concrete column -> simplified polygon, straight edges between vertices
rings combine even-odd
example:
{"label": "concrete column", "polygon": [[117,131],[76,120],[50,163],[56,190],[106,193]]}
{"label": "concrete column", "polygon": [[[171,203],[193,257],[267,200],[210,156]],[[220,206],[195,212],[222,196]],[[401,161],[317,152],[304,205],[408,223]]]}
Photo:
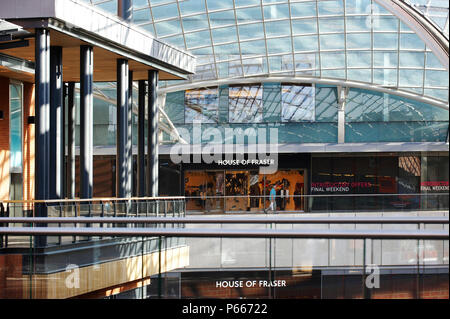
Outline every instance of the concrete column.
{"label": "concrete column", "polygon": [[68,151],[67,158],[67,198],[71,199],[75,198],[76,194],[75,195],[76,190],[75,186],[76,174],[75,162],[76,158],[75,153],[75,141],[76,119],[75,94],[75,82],[68,82],[68,90],[67,94],[68,104],[67,110],[68,114],[68,121],[67,130],[68,140],[67,147]]}
{"label": "concrete column", "polygon": [[[39,200],[48,199],[49,189],[49,161],[50,113],[49,111],[50,105],[50,40],[49,31],[45,29],[36,29],[35,34],[35,90],[36,94],[35,103],[36,130],[35,171],[35,199]],[[37,216],[42,216],[38,214]]]}
{"label": "concrete column", "polygon": [[93,194],[93,48],[90,46],[81,46],[80,55],[80,198],[87,199],[92,198]]}
{"label": "concrete column", "polygon": [[134,172],[133,165],[134,160],[133,159],[133,146],[132,142],[133,128],[133,118],[132,120],[133,112],[133,71],[129,71],[128,82],[128,98],[127,121],[127,143],[126,147],[127,153],[127,174],[128,178],[127,185],[127,197],[133,197],[133,176]]}
{"label": "concrete column", "polygon": [[145,170],[145,105],[146,85],[146,81],[140,79],[139,83],[138,94],[138,145],[137,168],[137,197],[144,197],[146,194],[145,188],[146,184],[145,179],[146,175]]}
{"label": "concrete column", "polygon": [[148,138],[147,142],[148,146],[147,163],[147,196],[154,197],[158,196],[159,190],[158,191],[159,175],[158,177],[159,164],[158,155],[159,157],[158,144],[158,125],[159,115],[157,103],[158,71],[150,70],[148,74]]}
{"label": "concrete column", "polygon": [[56,46],[52,46],[50,49],[50,156],[49,163],[50,167],[49,176],[49,199],[60,199],[64,198],[64,118],[63,83],[62,60],[62,47]]}
{"label": "concrete column", "polygon": [[[50,168],[49,164],[50,154],[50,35],[48,30],[44,29],[36,29],[35,34],[35,126],[35,200],[44,200],[49,198],[49,172]],[[45,204],[36,203],[34,210],[35,217],[47,217],[47,208]],[[34,241],[35,247],[45,247],[47,244],[47,236],[35,236]],[[43,224],[36,226],[45,227],[48,225]]]}
{"label": "concrete column", "polygon": [[128,61],[123,59],[117,59],[117,122],[116,143],[117,147],[116,166],[116,196],[119,198],[124,198],[128,197],[127,191],[128,179],[128,163],[127,159],[129,155],[129,152],[127,148],[128,140],[128,127],[129,89],[129,84],[128,79],[129,75],[128,66]]}

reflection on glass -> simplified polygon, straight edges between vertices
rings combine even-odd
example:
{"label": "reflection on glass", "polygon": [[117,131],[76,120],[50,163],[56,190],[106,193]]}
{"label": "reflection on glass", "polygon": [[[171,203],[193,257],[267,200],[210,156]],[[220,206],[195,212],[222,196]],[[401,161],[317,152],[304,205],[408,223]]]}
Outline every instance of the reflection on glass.
{"label": "reflection on glass", "polygon": [[17,84],[11,84],[10,87],[10,167],[12,172],[22,172],[22,89],[21,85]]}
{"label": "reflection on glass", "polygon": [[315,98],[314,88],[311,86],[287,85],[282,85],[282,122],[315,121]]}
{"label": "reflection on glass", "polygon": [[199,121],[203,123],[218,123],[218,88],[209,88],[207,89],[186,90],[185,95],[185,119],[186,123],[192,123],[196,121]]}
{"label": "reflection on glass", "polygon": [[262,85],[254,85],[252,86],[235,86],[229,88],[229,121],[232,123],[255,123],[262,122],[263,115],[262,94]]}

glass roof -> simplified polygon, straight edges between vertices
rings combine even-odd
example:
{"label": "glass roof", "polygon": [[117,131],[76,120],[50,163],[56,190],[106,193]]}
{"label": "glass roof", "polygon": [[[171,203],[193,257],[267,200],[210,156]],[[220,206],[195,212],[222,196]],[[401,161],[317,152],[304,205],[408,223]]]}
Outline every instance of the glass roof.
{"label": "glass roof", "polygon": [[449,38],[449,0],[402,0],[410,5],[420,12],[429,20],[433,22],[436,27],[438,27],[448,40]]}
{"label": "glass roof", "polygon": [[[421,39],[407,26],[373,0],[133,0],[133,22],[163,40],[190,51],[197,57],[196,74],[189,77],[187,81],[168,81],[160,84],[164,87],[184,83],[248,77],[312,77],[354,81],[406,91],[423,96],[448,102],[448,72]],[[418,9],[448,34],[448,0],[405,0]],[[117,0],[91,0],[95,5],[112,12],[116,12]]]}

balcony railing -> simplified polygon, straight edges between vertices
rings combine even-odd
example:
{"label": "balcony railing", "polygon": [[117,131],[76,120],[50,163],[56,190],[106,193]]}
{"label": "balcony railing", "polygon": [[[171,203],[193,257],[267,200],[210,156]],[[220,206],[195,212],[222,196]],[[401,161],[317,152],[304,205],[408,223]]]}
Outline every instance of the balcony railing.
{"label": "balcony railing", "polygon": [[[105,217],[97,216],[63,217],[1,218],[0,222],[10,227],[0,227],[0,235],[19,236],[30,239],[30,249],[22,257],[26,265],[19,274],[6,276],[10,294],[23,298],[108,297],[116,294],[110,283],[129,287],[126,294],[117,294],[116,297],[137,298],[431,298],[448,298],[448,212],[440,215],[426,214],[422,216],[334,216],[311,215],[283,216],[185,216],[137,216]],[[50,264],[41,263],[32,244],[34,236],[54,236],[111,237],[129,241],[135,249],[125,256],[118,250],[113,252],[98,244],[93,264],[83,264],[86,256],[72,255],[63,260],[55,260]],[[155,238],[152,248],[144,244],[148,238]],[[182,244],[173,245],[170,240],[183,239]],[[13,286],[20,276],[21,287]],[[107,276],[113,270],[115,279]]]}

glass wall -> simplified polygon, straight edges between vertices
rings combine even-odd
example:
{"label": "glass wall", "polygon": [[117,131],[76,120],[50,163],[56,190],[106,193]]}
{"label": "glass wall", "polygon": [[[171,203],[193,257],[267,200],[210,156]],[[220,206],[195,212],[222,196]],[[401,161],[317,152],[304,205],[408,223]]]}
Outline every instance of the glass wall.
{"label": "glass wall", "polygon": [[216,123],[219,121],[218,116],[218,106],[219,101],[218,94],[218,88],[208,88],[210,89],[205,89],[189,90],[185,92],[185,122],[188,123],[200,122],[203,123]]}
{"label": "glass wall", "polygon": [[284,169],[270,175],[260,174],[257,169],[251,170],[189,170],[185,172],[185,191],[187,211],[194,212],[214,213],[231,212],[238,212],[242,213],[249,212],[263,212],[268,209],[271,203],[269,196],[271,190],[274,186],[276,193],[276,210],[279,212],[286,212],[303,211],[305,208],[305,200],[302,196],[306,194],[305,185],[304,169]]}
{"label": "glass wall", "polygon": [[[167,93],[165,110],[185,140],[193,140],[192,125],[194,118],[202,124],[203,137],[198,136],[197,142],[206,143],[210,142],[208,131],[213,129],[221,134],[221,143],[231,143],[231,139],[225,140],[224,135],[225,129],[240,130],[253,129],[278,130],[278,143],[337,143],[337,114],[339,109],[337,88],[333,86],[315,84],[265,83],[260,85],[222,86],[218,88],[200,89]],[[448,110],[392,95],[359,89],[350,89],[345,110],[345,143],[400,142],[446,142],[448,127]]]}
{"label": "glass wall", "polygon": [[315,114],[314,87],[310,86],[288,85],[282,85],[282,113],[281,122],[288,122],[315,121]]}
{"label": "glass wall", "polygon": [[22,107],[23,102],[22,89],[22,84],[12,83],[10,85],[10,172],[15,173],[22,173],[22,132],[23,128]]}
{"label": "glass wall", "polygon": [[233,86],[229,87],[229,123],[257,123],[262,122],[263,118],[262,85],[253,85],[251,86]]}
{"label": "glass wall", "polygon": [[430,156],[418,153],[404,154],[376,154],[339,156],[319,155],[313,155],[312,164],[312,171],[311,194],[316,195],[311,198],[309,203],[311,210],[370,210],[380,210],[385,211],[393,210],[424,209],[448,209],[449,174],[448,167],[448,154],[434,154]]}
{"label": "glass wall", "polygon": [[358,89],[350,89],[346,107],[346,142],[432,142],[445,141],[448,130],[448,119],[449,115],[448,111],[441,108],[410,100],[392,95]]}
{"label": "glass wall", "polygon": [[[10,130],[10,160],[9,158],[10,166],[10,183],[9,196],[11,200],[23,200],[23,121],[23,84],[11,82],[9,86]],[[10,212],[10,216],[22,216],[22,209],[19,207],[11,207]]]}

